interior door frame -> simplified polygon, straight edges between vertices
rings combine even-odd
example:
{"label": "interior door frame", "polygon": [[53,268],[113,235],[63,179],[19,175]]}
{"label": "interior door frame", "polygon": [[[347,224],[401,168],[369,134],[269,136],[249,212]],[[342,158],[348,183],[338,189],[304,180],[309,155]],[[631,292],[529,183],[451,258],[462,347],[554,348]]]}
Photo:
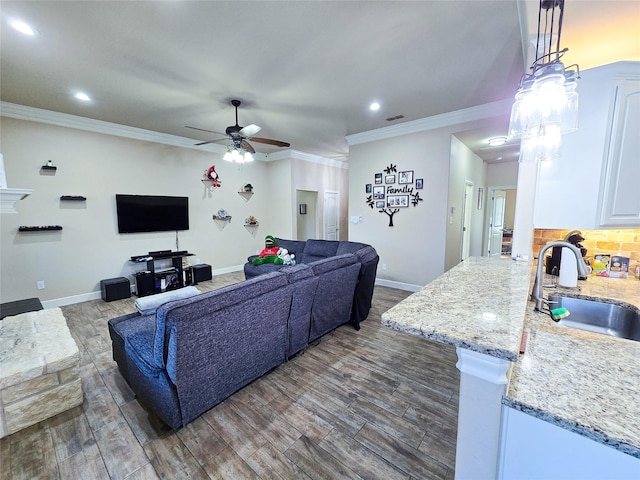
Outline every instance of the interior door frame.
{"label": "interior door frame", "polygon": [[489,251],[491,231],[491,218],[493,211],[493,199],[495,190],[517,190],[517,185],[501,185],[497,186],[491,186],[487,187],[487,194],[485,204],[486,205],[485,212],[484,230],[485,234],[483,240],[483,256],[489,256]]}
{"label": "interior door frame", "polygon": [[[469,256],[471,239],[471,213],[473,208],[474,184],[471,180],[465,180],[462,207],[460,234],[460,260],[463,261]],[[465,243],[465,236],[467,240]],[[465,258],[465,253],[467,254]]]}

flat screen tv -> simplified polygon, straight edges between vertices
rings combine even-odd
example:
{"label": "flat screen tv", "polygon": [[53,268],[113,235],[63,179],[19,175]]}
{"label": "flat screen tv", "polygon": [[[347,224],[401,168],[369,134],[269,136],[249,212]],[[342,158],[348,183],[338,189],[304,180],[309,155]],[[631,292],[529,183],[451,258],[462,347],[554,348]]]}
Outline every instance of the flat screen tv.
{"label": "flat screen tv", "polygon": [[118,228],[118,233],[132,233],[189,230],[188,197],[160,196],[116,194],[116,201]]}

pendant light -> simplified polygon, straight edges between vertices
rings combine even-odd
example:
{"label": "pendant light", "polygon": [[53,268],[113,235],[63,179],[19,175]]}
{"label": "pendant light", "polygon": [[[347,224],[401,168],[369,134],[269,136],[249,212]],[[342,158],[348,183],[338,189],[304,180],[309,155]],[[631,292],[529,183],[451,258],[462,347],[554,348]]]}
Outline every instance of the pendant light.
{"label": "pendant light", "polygon": [[[558,155],[561,135],[578,130],[578,95],[576,91],[577,81],[580,77],[578,64],[565,68],[560,58],[569,50],[560,48],[565,0],[540,0],[539,7],[535,59],[531,67],[531,73],[522,76],[512,109],[508,135],[509,139],[522,138],[524,150],[537,159],[554,157]],[[554,48],[553,39],[557,39]]]}

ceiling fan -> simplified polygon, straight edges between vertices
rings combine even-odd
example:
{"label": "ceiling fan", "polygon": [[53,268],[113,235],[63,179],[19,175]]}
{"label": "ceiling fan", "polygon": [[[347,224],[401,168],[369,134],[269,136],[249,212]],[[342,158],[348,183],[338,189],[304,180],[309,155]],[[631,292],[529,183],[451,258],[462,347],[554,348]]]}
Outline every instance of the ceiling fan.
{"label": "ceiling fan", "polygon": [[[235,108],[235,114],[236,120],[235,124],[227,127],[224,134],[219,132],[204,129],[190,126],[184,126],[187,128],[203,131],[220,135],[225,135],[232,140],[233,146],[237,149],[242,149],[251,153],[255,153],[255,149],[249,144],[247,140],[255,142],[278,146],[279,147],[290,147],[289,143],[272,139],[256,137],[255,136],[262,128],[252,123],[244,128],[238,125],[238,108],[241,104],[241,101],[235,99],[230,102]],[[194,144],[197,145],[202,145],[219,142],[223,139],[215,139]]]}

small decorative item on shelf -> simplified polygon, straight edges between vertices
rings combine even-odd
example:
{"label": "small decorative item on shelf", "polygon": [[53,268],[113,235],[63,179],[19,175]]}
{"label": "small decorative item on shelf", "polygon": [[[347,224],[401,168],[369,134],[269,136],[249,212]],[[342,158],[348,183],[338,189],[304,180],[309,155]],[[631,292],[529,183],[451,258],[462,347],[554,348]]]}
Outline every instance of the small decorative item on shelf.
{"label": "small decorative item on shelf", "polygon": [[202,182],[211,189],[218,187],[221,187],[221,182],[220,178],[215,169],[215,165],[212,166],[205,170],[203,177]]}
{"label": "small decorative item on shelf", "polygon": [[219,209],[217,213],[213,215],[213,219],[215,220],[219,220],[226,221],[230,222],[232,217],[229,215],[225,209]]}
{"label": "small decorative item on shelf", "polygon": [[41,167],[41,170],[46,170],[53,171],[57,170],[57,167],[53,165],[53,164],[52,160],[48,160],[46,164]]}
{"label": "small decorative item on shelf", "polygon": [[48,231],[53,231],[62,230],[63,227],[59,225],[47,225],[45,226],[19,226],[18,231],[23,232]]}
{"label": "small decorative item on shelf", "polygon": [[257,217],[251,216],[249,216],[249,217],[245,219],[245,225],[248,226],[258,226],[259,224],[259,223],[256,218]]}
{"label": "small decorative item on shelf", "polygon": [[249,183],[243,186],[243,192],[248,193],[253,193],[253,186]]}

